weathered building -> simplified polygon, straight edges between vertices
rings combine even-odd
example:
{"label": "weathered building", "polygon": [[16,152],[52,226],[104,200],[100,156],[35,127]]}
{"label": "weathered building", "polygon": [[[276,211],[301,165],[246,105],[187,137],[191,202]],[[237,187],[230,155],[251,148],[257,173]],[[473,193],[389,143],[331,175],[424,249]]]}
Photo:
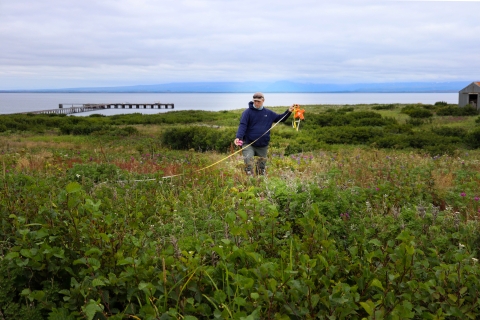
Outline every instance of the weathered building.
{"label": "weathered building", "polygon": [[459,91],[459,104],[458,102],[459,107],[463,107],[469,104],[477,108],[478,108],[479,97],[480,93],[480,82],[472,82],[472,83],[463,89]]}

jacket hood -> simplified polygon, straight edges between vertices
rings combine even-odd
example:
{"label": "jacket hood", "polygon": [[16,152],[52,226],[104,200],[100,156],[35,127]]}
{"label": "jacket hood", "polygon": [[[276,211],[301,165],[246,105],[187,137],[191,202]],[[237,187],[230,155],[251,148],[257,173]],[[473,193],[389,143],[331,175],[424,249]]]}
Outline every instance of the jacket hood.
{"label": "jacket hood", "polygon": [[264,108],[262,106],[262,109],[259,109],[255,108],[253,101],[250,101],[249,104],[249,109],[251,109],[256,111],[260,111]]}

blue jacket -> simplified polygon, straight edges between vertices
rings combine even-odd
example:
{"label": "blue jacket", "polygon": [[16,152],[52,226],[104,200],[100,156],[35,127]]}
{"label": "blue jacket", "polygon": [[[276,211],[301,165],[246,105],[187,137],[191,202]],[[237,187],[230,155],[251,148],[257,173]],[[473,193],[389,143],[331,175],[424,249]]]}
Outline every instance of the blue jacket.
{"label": "blue jacket", "polygon": [[[264,107],[261,111],[255,108],[251,100],[249,103],[249,108],[242,113],[240,124],[237,131],[236,138],[244,141],[244,144],[249,144],[260,137],[262,137],[252,145],[256,147],[263,147],[268,146],[270,139],[270,131],[268,131],[272,126],[272,124],[281,120],[283,122],[290,116],[291,112],[287,111],[280,115]],[[262,136],[266,132],[266,134]]]}

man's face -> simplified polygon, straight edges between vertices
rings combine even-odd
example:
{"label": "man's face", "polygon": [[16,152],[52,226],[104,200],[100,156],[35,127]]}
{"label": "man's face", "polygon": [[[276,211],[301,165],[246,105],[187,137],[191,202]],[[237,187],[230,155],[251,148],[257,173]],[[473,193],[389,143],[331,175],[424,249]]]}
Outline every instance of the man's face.
{"label": "man's face", "polygon": [[264,100],[254,100],[254,105],[256,109],[258,109],[262,107],[263,105]]}

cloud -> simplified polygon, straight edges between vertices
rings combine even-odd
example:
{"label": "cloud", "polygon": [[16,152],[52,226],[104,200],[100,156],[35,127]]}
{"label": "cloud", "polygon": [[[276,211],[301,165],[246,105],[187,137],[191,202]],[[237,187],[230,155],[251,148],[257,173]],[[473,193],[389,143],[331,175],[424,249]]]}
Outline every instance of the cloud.
{"label": "cloud", "polygon": [[477,21],[478,6],[474,3],[393,1],[341,1],[331,2],[300,0],[294,2],[282,0],[273,1],[155,0],[84,1],[60,0],[37,1],[31,0],[0,2],[0,89],[151,84],[178,81],[265,81],[286,80],[341,83],[358,82],[455,80],[476,79],[480,65],[475,57],[480,46],[474,37],[480,30]]}

